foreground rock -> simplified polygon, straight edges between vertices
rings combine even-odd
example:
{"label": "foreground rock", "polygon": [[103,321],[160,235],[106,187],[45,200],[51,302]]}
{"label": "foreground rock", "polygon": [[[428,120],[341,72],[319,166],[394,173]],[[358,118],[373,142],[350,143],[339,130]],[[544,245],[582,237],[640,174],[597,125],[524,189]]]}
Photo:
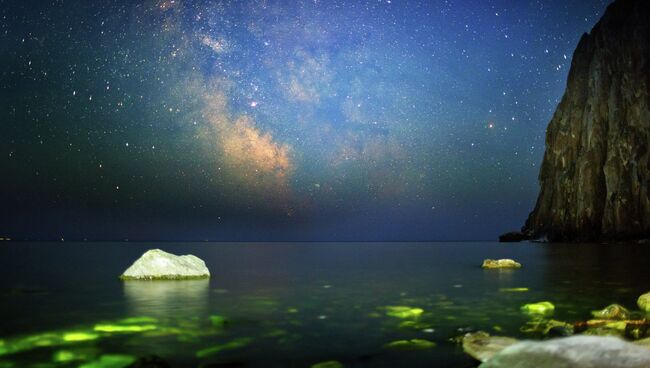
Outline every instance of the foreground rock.
{"label": "foreground rock", "polygon": [[489,259],[485,259],[483,262],[482,267],[487,269],[510,268],[521,268],[522,266],[521,264],[511,259],[501,259],[497,260]]}
{"label": "foreground rock", "polygon": [[480,331],[466,334],[462,339],[462,345],[464,352],[479,361],[484,362],[490,359],[497,353],[509,346],[513,345],[519,342],[518,340],[510,337],[490,336],[487,332]]}
{"label": "foreground rock", "polygon": [[639,307],[642,311],[649,312],[650,312],[650,292],[649,292],[642,295],[638,298],[637,303]]}
{"label": "foreground rock", "polygon": [[173,254],[165,252],[159,249],[154,249],[146,252],[127,269],[120,277],[123,280],[173,280],[196,279],[206,278],[210,277],[210,273],[206,266],[204,261],[193,255],[189,255],[177,256]]}
{"label": "foreground rock", "polygon": [[535,208],[528,218],[522,231],[534,238],[545,236],[551,241],[582,241],[616,239],[642,239],[650,237],[650,81],[650,0],[617,0],[608,7],[604,15],[589,34],[583,34],[574,53],[565,93],[547,129],[546,148],[539,176],[540,192]]}
{"label": "foreground rock", "polygon": [[527,341],[521,342],[505,348],[494,355],[491,359],[480,365],[481,368],[526,368],[530,367],[543,368],[645,368],[650,367],[650,349],[613,337],[581,336],[573,336],[565,338],[553,339],[541,342]]}
{"label": "foreground rock", "polygon": [[638,340],[633,342],[634,344],[645,348],[650,349],[650,338],[646,338],[644,339]]}

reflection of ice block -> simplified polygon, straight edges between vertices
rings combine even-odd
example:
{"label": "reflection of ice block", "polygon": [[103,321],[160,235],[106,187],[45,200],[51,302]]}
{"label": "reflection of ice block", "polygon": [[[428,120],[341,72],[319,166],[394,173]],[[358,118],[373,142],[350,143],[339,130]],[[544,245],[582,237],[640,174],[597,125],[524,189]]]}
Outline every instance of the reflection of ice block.
{"label": "reflection of ice block", "polygon": [[209,279],[203,279],[199,280],[165,281],[131,281],[123,283],[125,296],[132,315],[142,315],[160,317],[169,317],[196,316],[207,312],[208,305],[209,285]]}

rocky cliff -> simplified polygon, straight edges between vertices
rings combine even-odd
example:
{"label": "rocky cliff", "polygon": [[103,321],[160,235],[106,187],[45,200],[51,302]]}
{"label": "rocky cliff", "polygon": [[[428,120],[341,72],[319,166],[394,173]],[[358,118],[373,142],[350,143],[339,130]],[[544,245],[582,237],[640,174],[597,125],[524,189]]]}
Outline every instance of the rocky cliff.
{"label": "rocky cliff", "polygon": [[565,93],[547,129],[545,153],[539,177],[541,189],[536,205],[523,228],[523,233],[532,238],[545,237],[552,241],[585,241],[615,239],[650,238],[650,0],[618,0],[608,7],[603,17],[589,34],[583,35],[574,54]]}

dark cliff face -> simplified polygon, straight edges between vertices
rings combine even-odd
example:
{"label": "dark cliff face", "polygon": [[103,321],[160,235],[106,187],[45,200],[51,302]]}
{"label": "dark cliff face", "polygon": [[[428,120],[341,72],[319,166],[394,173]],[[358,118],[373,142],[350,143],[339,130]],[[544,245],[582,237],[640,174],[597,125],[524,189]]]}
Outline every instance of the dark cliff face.
{"label": "dark cliff face", "polygon": [[590,33],[583,35],[575,51],[565,93],[548,127],[546,139],[546,149],[539,177],[541,189],[535,208],[526,222],[523,232],[533,237],[547,237],[552,241],[582,241],[612,239],[650,238],[650,0],[618,0],[609,6],[603,17]]}

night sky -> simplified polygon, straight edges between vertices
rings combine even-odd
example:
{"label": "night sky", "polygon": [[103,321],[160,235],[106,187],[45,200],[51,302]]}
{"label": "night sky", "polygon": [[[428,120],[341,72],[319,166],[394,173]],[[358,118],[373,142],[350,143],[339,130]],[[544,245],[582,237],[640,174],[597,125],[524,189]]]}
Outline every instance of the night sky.
{"label": "night sky", "polygon": [[443,240],[494,239],[499,233],[520,228],[534,204],[538,191],[537,177],[544,149],[544,131],[563,93],[573,51],[582,33],[591,30],[610,1],[597,0],[339,1],[205,1],[174,0],[140,1],[0,1],[0,236],[35,239],[226,240]]}

